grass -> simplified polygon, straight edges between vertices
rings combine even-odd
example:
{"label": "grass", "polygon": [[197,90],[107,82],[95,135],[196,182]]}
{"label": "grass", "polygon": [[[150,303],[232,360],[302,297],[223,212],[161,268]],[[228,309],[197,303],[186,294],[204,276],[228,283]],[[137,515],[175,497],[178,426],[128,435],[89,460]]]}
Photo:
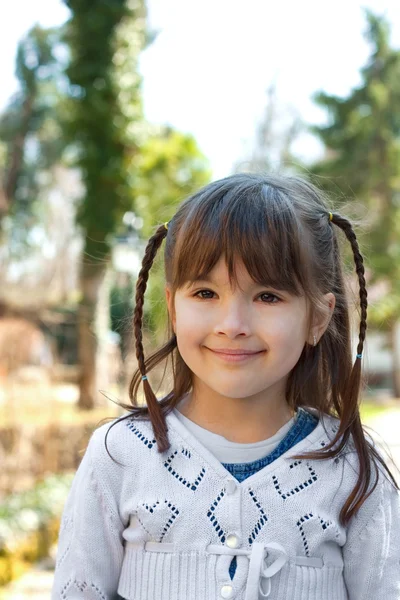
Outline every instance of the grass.
{"label": "grass", "polygon": [[[107,417],[115,417],[122,413],[120,409],[111,401],[105,398],[104,405],[91,411],[81,411],[76,406],[78,395],[77,387],[72,385],[60,386],[14,384],[3,389],[3,402],[0,402],[0,423],[5,427],[24,422],[34,426],[48,425],[53,423],[78,424],[84,422],[90,424],[96,423]],[[121,401],[114,393],[107,394],[115,400]]]}
{"label": "grass", "polygon": [[400,401],[393,401],[382,404],[374,403],[369,399],[361,402],[360,409],[361,421],[367,425],[373,423],[377,418],[386,414],[395,413],[400,415]]}

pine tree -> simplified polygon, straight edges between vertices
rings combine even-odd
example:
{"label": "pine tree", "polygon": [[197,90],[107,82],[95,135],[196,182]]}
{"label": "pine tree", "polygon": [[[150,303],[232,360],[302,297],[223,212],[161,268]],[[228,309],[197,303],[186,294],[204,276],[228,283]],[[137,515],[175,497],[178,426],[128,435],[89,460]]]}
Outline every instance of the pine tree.
{"label": "pine tree", "polygon": [[326,156],[320,163],[311,167],[312,172],[322,176],[320,181],[336,192],[340,190],[343,199],[351,205],[352,199],[362,203],[366,206],[361,242],[365,250],[370,283],[383,282],[387,287],[387,293],[378,305],[369,307],[369,323],[387,331],[394,362],[393,382],[395,396],[400,398],[400,357],[397,353],[396,333],[400,316],[400,51],[390,47],[390,26],[385,18],[366,11],[368,27],[366,35],[371,47],[371,54],[366,65],[361,71],[361,84],[355,88],[344,98],[320,92],[315,97],[317,104],[328,112],[328,124],[321,126],[315,126],[311,129],[322,141],[326,149]]}

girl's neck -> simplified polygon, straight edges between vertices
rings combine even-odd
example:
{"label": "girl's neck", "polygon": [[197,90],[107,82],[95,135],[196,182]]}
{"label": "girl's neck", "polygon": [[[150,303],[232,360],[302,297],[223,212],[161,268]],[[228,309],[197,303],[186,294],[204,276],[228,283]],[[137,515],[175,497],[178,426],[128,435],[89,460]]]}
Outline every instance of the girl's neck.
{"label": "girl's neck", "polygon": [[201,396],[201,398],[192,391],[185,395],[177,407],[180,413],[198,425],[231,441],[238,443],[254,443],[270,438],[294,416],[294,411],[290,408],[285,400],[267,401],[253,400],[249,398],[240,399],[221,397],[215,398],[212,393],[207,396]]}

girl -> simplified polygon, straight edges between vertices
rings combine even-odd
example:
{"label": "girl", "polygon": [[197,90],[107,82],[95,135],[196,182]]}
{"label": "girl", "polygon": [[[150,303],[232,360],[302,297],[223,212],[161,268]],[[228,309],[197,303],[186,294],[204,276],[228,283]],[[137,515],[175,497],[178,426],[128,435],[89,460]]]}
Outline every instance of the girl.
{"label": "girl", "polygon": [[[129,390],[133,406],[122,405],[129,413],[94,431],[75,478],[63,512],[52,600],[213,600],[222,599],[255,600],[268,597],[275,600],[400,600],[400,490],[372,441],[367,440],[360,421],[359,402],[362,351],[366,333],[367,299],[362,258],[351,223],[338,213],[330,213],[317,188],[299,178],[240,174],[214,182],[186,200],[169,223],[158,227],[148,243],[137,283],[134,328],[138,366]],[[142,343],[143,302],[150,268],[165,238],[166,297],[171,327],[169,341],[153,355],[145,359]],[[351,245],[360,287],[361,319],[356,359],[352,359],[350,323],[337,232],[341,228]],[[173,378],[172,390],[158,402],[148,379],[152,368],[171,358]],[[138,406],[137,393],[143,383],[147,406]]]}

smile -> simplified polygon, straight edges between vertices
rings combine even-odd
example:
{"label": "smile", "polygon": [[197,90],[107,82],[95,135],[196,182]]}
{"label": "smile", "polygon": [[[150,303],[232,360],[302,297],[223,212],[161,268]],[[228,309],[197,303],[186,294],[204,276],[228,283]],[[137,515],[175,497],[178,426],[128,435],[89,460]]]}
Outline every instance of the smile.
{"label": "smile", "polygon": [[223,360],[227,362],[243,362],[248,361],[260,356],[264,351],[251,352],[247,351],[235,350],[214,350],[207,348],[209,350],[218,357]]}

